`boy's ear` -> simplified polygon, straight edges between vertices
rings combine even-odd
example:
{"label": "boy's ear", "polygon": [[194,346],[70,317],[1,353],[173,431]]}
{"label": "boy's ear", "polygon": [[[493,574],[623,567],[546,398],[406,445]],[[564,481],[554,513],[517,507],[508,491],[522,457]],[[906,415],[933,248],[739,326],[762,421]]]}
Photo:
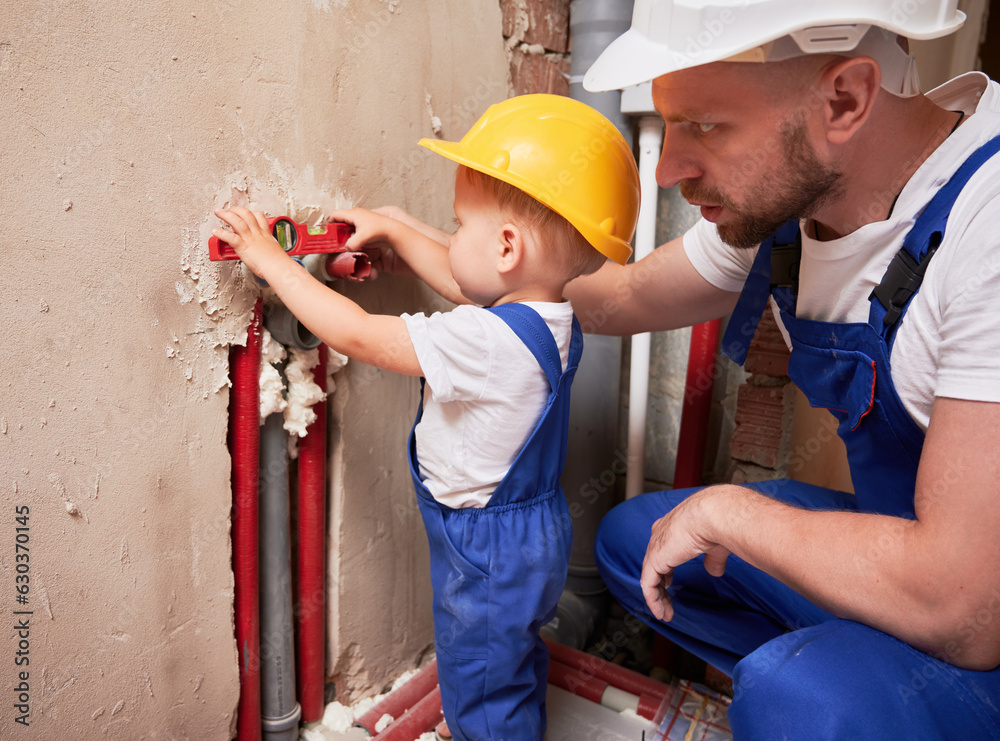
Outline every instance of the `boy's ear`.
{"label": "boy's ear", "polygon": [[517,267],[524,257],[526,236],[522,228],[515,224],[508,222],[501,226],[497,268],[498,273],[503,274],[508,273]]}

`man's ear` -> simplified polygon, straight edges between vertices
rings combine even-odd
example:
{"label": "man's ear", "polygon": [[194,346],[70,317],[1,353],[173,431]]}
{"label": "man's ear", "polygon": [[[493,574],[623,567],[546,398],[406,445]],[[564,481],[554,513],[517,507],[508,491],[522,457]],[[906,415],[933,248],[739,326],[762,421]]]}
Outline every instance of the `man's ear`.
{"label": "man's ear", "polygon": [[513,223],[507,222],[501,226],[498,254],[497,272],[501,274],[509,273],[519,265],[524,257],[526,246],[525,241],[528,237],[521,227]]}
{"label": "man's ear", "polygon": [[828,141],[832,144],[842,144],[851,138],[869,117],[881,85],[881,72],[876,62],[871,58],[862,56],[842,60],[827,67],[820,73],[819,90],[823,96],[825,104],[823,111],[824,122]]}

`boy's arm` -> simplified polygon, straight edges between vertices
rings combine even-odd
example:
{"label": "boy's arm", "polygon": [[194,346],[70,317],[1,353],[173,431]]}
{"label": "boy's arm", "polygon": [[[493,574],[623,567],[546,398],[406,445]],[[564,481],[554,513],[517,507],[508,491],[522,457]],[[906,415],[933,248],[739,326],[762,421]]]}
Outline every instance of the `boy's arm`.
{"label": "boy's arm", "polygon": [[[453,303],[460,304],[472,303],[461,292],[451,273],[447,243],[447,235],[410,217],[404,220],[360,208],[330,212],[330,220],[350,223],[356,230],[346,243],[347,249],[358,250],[367,245],[383,243],[391,246],[391,256],[383,248],[382,259],[383,270],[393,273],[408,272],[424,281],[439,294]],[[401,270],[400,261],[405,264],[407,270]]]}
{"label": "boy's arm", "polygon": [[369,314],[354,302],[324,285],[284,252],[273,237],[264,214],[235,206],[229,211],[216,210],[216,215],[233,228],[232,232],[217,228],[213,234],[231,246],[254,273],[265,280],[289,310],[312,332],[331,348],[349,357],[397,373],[419,376],[422,372],[404,320],[400,317]]}
{"label": "boy's arm", "polygon": [[414,217],[402,209],[396,206],[385,206],[373,209],[374,213],[380,214],[401,222],[430,238],[446,247],[449,245],[451,235],[438,228],[429,225]]}

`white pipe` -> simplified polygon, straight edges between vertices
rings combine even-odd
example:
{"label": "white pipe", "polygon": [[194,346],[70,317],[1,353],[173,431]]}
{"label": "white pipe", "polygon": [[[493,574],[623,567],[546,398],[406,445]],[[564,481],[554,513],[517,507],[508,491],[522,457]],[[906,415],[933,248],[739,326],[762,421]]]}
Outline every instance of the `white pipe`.
{"label": "white pipe", "polygon": [[[625,493],[626,498],[631,498],[642,493],[644,486],[645,439],[648,394],[651,336],[649,332],[634,335],[631,341],[626,488]],[[651,253],[655,247],[658,188],[656,181],[656,167],[662,145],[663,121],[658,115],[643,115],[639,121],[639,150],[640,204],[635,237],[635,261],[639,260]]]}

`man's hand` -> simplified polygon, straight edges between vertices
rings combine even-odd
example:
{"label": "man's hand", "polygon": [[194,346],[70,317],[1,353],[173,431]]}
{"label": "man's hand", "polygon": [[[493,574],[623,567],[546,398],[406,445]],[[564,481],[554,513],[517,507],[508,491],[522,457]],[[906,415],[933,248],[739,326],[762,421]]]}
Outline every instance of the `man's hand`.
{"label": "man's hand", "polygon": [[269,259],[286,256],[284,251],[272,234],[265,215],[258,211],[252,211],[243,207],[235,206],[228,210],[216,209],[214,214],[232,228],[232,232],[220,228],[212,230],[213,235],[231,246],[240,258],[254,274],[263,278],[264,267]]}
{"label": "man's hand", "polygon": [[667,591],[671,583],[674,568],[700,555],[705,553],[705,569],[714,576],[721,576],[724,572],[729,550],[713,541],[711,534],[711,522],[706,505],[722,492],[719,488],[712,487],[693,494],[666,515],[654,523],[643,564],[640,583],[647,604],[654,617],[666,621],[673,618],[673,608]]}

